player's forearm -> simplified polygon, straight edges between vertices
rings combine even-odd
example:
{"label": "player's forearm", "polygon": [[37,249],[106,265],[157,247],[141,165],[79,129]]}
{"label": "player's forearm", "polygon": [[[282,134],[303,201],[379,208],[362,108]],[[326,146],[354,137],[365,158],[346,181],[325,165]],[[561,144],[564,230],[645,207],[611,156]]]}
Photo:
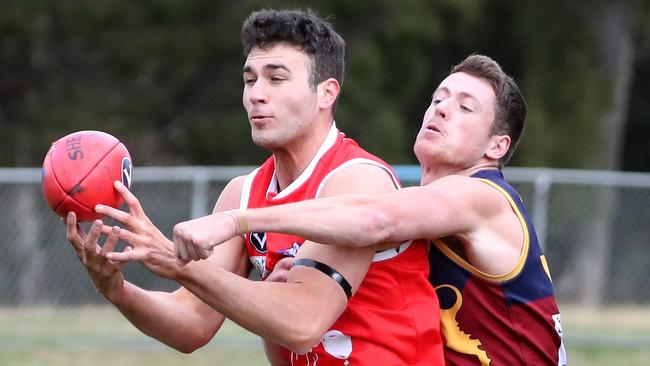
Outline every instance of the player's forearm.
{"label": "player's forearm", "polygon": [[[334,321],[338,318],[345,308],[345,302],[338,303],[332,300],[325,307],[319,297],[309,292],[302,283],[275,283],[249,280],[219,268],[209,268],[200,264],[204,262],[195,262],[191,270],[183,271],[177,281],[206,303],[244,328],[272,342],[279,344],[299,353],[304,353],[317,343]],[[324,297],[335,298],[328,293]]]}
{"label": "player's forearm", "polygon": [[240,222],[244,221],[250,232],[278,232],[294,234],[315,242],[338,245],[355,246],[368,246],[389,241],[391,233],[387,231],[391,218],[386,212],[379,208],[381,203],[374,199],[377,195],[347,194],[332,197],[264,208],[239,211]]}
{"label": "player's forearm", "polygon": [[207,319],[201,319],[195,311],[173,297],[172,293],[147,291],[125,281],[123,290],[118,297],[109,299],[124,316],[128,320],[143,333],[162,342],[173,348],[185,353],[191,352],[207,343],[214,335],[215,327],[220,327],[223,317],[213,326],[209,325]]}

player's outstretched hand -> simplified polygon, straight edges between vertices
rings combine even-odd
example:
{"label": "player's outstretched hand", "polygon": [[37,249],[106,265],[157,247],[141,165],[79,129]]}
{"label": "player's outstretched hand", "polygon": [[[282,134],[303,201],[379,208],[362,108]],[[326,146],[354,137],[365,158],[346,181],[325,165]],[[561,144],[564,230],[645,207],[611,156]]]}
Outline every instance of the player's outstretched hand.
{"label": "player's outstretched hand", "polygon": [[179,223],[174,226],[173,233],[174,251],[176,256],[182,261],[186,263],[195,259],[195,261],[208,258],[213,253],[213,247],[226,241],[234,237],[238,234],[238,228],[236,216],[233,212],[218,212],[207,216]]}
{"label": "player's outstretched hand", "polygon": [[124,198],[130,212],[126,212],[103,205],[95,206],[96,211],[121,223],[124,227],[119,230],[119,238],[127,242],[133,249],[129,251],[119,252],[107,252],[106,256],[109,260],[120,262],[139,261],[150,270],[160,276],[169,279],[173,278],[179,263],[173,251],[173,243],[162,234],[146,215],[138,199],[120,182],[116,180],[115,188]]}
{"label": "player's outstretched hand", "polygon": [[[66,227],[66,234],[68,239],[91,279],[97,291],[110,300],[123,288],[124,278],[121,271],[124,264],[107,259],[106,254],[114,250],[119,238],[119,233],[120,229],[117,227],[108,228],[107,238],[103,246],[98,245],[98,241],[103,225],[102,220],[95,220],[90,228],[89,233],[85,233],[83,229],[78,223],[75,213],[71,212],[67,214]],[[128,246],[125,250],[128,252],[130,248]]]}

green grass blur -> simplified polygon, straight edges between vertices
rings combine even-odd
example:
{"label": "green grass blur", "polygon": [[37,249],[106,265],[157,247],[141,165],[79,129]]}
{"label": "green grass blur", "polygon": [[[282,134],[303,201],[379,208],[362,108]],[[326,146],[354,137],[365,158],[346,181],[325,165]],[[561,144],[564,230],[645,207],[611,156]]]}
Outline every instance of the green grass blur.
{"label": "green grass blur", "polygon": [[46,365],[51,366],[80,366],[84,365],[105,366],[111,365],[136,366],[161,366],[184,365],[188,366],[209,365],[238,365],[247,366],[267,364],[261,342],[257,336],[227,320],[217,335],[209,344],[191,354],[183,354],[156,341],[139,332],[114,309],[109,307],[83,307],[85,308],[29,309],[0,309],[0,366]]}
{"label": "green grass blur", "polygon": [[[119,365],[129,366],[216,365],[230,365],[247,366],[267,364],[259,337],[227,321],[214,339],[203,348],[189,355],[180,353],[149,338],[138,331],[120,315],[118,311],[110,307],[83,307],[79,308],[56,308],[0,309],[0,366],[64,366],[75,366],[90,365],[98,366]],[[603,366],[607,365],[646,366],[650,357],[650,308],[621,308],[597,310],[588,310],[578,307],[562,307],[565,340],[570,366]]]}

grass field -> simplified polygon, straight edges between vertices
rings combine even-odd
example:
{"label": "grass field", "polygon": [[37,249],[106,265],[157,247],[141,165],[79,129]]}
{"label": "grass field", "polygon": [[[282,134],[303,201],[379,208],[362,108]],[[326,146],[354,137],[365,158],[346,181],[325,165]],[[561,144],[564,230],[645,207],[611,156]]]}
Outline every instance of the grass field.
{"label": "grass field", "polygon": [[[40,309],[0,309],[0,366],[64,366],[75,366],[90,365],[98,366],[119,365],[129,366],[214,365],[235,365],[242,366],[267,364],[258,337],[227,321],[216,337],[205,347],[190,355],[179,353],[143,335],[133,327],[112,307],[91,308]],[[648,366],[650,358],[650,309],[622,308],[597,311],[578,308],[562,307],[565,338],[570,366],[603,366],[607,365]]]}
{"label": "grass field", "polygon": [[6,309],[0,310],[0,366],[73,366],[92,365],[97,366],[120,365],[126,366],[227,365],[238,365],[247,366],[267,364],[259,338],[227,320],[217,336],[206,346],[190,355],[180,353],[145,336],[128,323],[117,310],[107,307],[95,308],[37,309],[24,310]]}

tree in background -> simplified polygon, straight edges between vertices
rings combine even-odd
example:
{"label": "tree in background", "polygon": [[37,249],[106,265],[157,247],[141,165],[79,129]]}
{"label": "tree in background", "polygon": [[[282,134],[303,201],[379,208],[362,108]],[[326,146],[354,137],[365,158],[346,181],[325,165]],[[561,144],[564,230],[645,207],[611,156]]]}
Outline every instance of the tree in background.
{"label": "tree in background", "polygon": [[[430,1],[426,0],[390,1],[313,0],[273,2],[276,7],[312,7],[340,28],[348,43],[348,68],[336,119],[342,129],[391,163],[415,163],[411,146],[434,87],[448,72],[450,67],[472,52],[489,54],[517,79],[527,97],[530,109],[528,129],[512,165],[584,168],[619,167],[650,170],[650,159],[637,156],[648,151],[640,132],[650,133],[641,121],[646,115],[643,108],[648,90],[642,86],[650,76],[646,66],[649,22],[647,5],[637,1],[590,1],[581,5],[562,0],[544,2]],[[38,166],[51,141],[76,129],[101,129],[119,136],[129,147],[137,165],[218,164],[257,164],[266,154],[249,142],[249,129],[241,104],[241,67],[243,60],[239,39],[240,24],[247,14],[265,3],[251,0],[235,2],[201,0],[49,2],[6,0],[0,15],[0,166]],[[616,33],[610,30],[627,29],[627,48],[612,51],[605,48]],[[632,8],[631,19],[612,16],[618,3]],[[622,146],[628,163],[619,163]],[[618,163],[602,165],[610,157]],[[628,103],[631,87],[636,91]],[[604,146],[600,136],[608,136]]]}
{"label": "tree in background", "polygon": [[[596,168],[607,170],[618,170],[624,165],[622,160],[625,131],[627,123],[635,60],[634,38],[636,29],[642,30],[643,11],[638,0],[627,1],[593,1],[592,7],[576,6],[576,12],[586,19],[586,24],[594,31],[598,53],[596,59],[597,67],[594,71],[594,79],[598,80],[604,87],[600,93],[602,101],[599,111],[600,115],[596,118],[597,144],[594,150]],[[613,235],[618,211],[627,209],[621,202],[621,197],[615,187],[607,187],[595,192],[591,217],[582,218],[583,222],[580,240],[588,244],[582,252],[574,255],[570,265],[570,274],[560,286],[565,286],[585,305],[600,305],[610,288],[608,274],[603,269],[621,257],[620,253],[628,254],[620,246],[614,251],[614,245],[619,240]],[[628,283],[634,280],[634,276],[629,276],[625,282],[617,278],[617,283]],[[633,242],[629,249],[640,248],[639,243]]]}

